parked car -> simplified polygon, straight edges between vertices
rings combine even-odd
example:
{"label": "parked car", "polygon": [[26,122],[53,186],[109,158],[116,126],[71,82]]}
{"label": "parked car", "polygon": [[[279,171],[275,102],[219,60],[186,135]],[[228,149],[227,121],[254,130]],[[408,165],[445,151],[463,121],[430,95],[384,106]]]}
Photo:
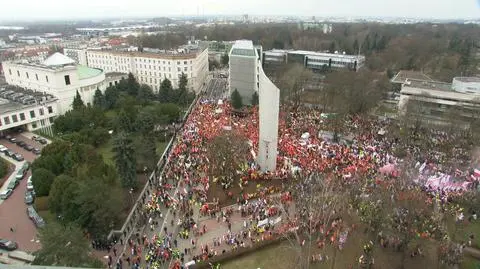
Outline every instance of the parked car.
{"label": "parked car", "polygon": [[8,148],[2,145],[0,145],[0,152],[4,152],[8,150]]}
{"label": "parked car", "polygon": [[23,168],[21,168],[17,173],[15,177],[16,180],[18,181],[22,180],[25,174],[26,174],[26,170]]}
{"label": "parked car", "polygon": [[25,150],[29,151],[33,151],[34,149],[34,147],[30,145],[26,144],[24,147]]}
{"label": "parked car", "polygon": [[17,249],[18,247],[17,243],[14,242],[10,240],[4,239],[0,239],[0,248],[8,251],[12,251]]}
{"label": "parked car", "polygon": [[17,141],[18,140],[14,137],[12,137],[8,140],[12,143],[16,143]]}
{"label": "parked car", "polygon": [[33,203],[34,201],[34,196],[31,194],[33,193],[27,192],[25,194],[24,200],[27,205],[29,205]]}
{"label": "parked car", "polygon": [[34,191],[34,189],[33,184],[31,180],[31,176],[30,176],[28,181],[27,182],[27,191],[32,191],[30,192]]}
{"label": "parked car", "polygon": [[41,150],[37,148],[34,148],[32,151],[34,154],[39,155],[41,154]]}
{"label": "parked car", "polygon": [[13,155],[12,158],[16,160],[17,161],[24,161],[24,157],[20,154],[17,153]]}
{"label": "parked car", "polygon": [[16,154],[16,153],[10,150],[6,150],[5,152],[4,150],[4,154],[8,157],[11,157]]}
{"label": "parked car", "polygon": [[11,135],[7,135],[6,134],[5,139],[9,140],[13,137]]}
{"label": "parked car", "polygon": [[33,221],[35,225],[39,228],[43,227],[45,224],[45,223],[42,217],[38,215],[38,214],[33,207],[34,206],[28,206],[27,209],[27,214],[29,218]]}
{"label": "parked car", "polygon": [[15,179],[14,179],[10,181],[7,187],[7,189],[12,190],[16,188],[18,185],[19,183],[20,182]]}
{"label": "parked car", "polygon": [[0,193],[0,199],[5,200],[9,198],[12,193],[12,190],[10,189],[6,189],[8,190],[5,190],[1,192]]}
{"label": "parked car", "polygon": [[15,143],[20,147],[22,147],[26,146],[26,143],[24,141],[19,140]]}
{"label": "parked car", "polygon": [[24,171],[26,172],[30,169],[31,163],[27,161],[23,164],[22,169],[26,170]]}
{"label": "parked car", "polygon": [[42,144],[44,145],[48,143],[46,139],[42,138],[40,139],[37,140],[37,141]]}

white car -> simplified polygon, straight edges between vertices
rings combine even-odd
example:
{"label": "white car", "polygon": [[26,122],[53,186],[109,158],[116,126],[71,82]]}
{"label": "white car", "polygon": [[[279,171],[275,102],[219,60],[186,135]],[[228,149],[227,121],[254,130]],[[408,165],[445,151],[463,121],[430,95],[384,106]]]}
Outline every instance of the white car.
{"label": "white car", "polygon": [[4,152],[4,151],[8,150],[8,148],[2,145],[0,145],[0,152]]}
{"label": "white car", "polygon": [[27,182],[27,191],[33,191],[34,189],[32,182],[30,181],[31,182]]}
{"label": "white car", "polygon": [[7,190],[0,192],[0,198],[1,200],[5,200],[12,194],[12,190],[11,189],[7,189]]}

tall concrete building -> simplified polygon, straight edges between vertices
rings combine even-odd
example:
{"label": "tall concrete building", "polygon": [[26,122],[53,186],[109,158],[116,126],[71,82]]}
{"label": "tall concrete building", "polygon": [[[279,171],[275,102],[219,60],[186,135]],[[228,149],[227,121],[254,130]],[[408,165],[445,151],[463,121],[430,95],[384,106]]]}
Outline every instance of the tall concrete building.
{"label": "tall concrete building", "polygon": [[247,105],[251,104],[253,93],[258,92],[259,86],[259,68],[261,68],[262,56],[262,46],[254,46],[252,41],[248,40],[238,40],[232,47],[229,54],[229,72],[234,75],[229,76],[230,94],[236,89],[240,94],[242,98],[243,104]]}
{"label": "tall concrete building", "polygon": [[257,92],[259,96],[259,144],[257,161],[262,171],[274,171],[276,167],[278,136],[278,125],[279,107],[280,91],[268,78],[265,74],[262,68],[262,49],[253,45],[252,41],[248,40],[240,40],[235,42],[230,52],[229,74],[230,93],[237,89],[241,96],[244,104],[250,104],[254,92]]}

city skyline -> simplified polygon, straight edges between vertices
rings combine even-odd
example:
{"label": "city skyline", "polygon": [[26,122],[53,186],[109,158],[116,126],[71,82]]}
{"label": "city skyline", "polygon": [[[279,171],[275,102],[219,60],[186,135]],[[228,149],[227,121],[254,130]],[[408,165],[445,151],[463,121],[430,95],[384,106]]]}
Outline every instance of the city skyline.
{"label": "city skyline", "polygon": [[343,17],[395,17],[441,19],[472,19],[480,18],[480,0],[462,0],[458,1],[444,0],[425,0],[421,1],[409,0],[398,2],[379,0],[344,0],[333,3],[322,0],[302,0],[291,2],[284,0],[265,0],[261,1],[249,0],[239,1],[201,0],[186,0],[168,1],[139,0],[134,2],[127,0],[107,0],[99,1],[87,0],[79,2],[70,2],[65,5],[59,5],[56,0],[46,0],[42,1],[30,0],[5,2],[0,11],[0,18],[5,21],[75,19],[147,17],[203,15],[238,15],[247,14],[251,15],[294,16]]}

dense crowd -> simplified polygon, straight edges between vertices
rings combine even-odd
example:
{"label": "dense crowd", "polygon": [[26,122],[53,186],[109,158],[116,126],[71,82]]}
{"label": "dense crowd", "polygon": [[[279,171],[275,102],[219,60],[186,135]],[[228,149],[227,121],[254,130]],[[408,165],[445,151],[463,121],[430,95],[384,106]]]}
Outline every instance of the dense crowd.
{"label": "dense crowd", "polygon": [[[158,268],[173,258],[179,262],[173,265],[179,268],[186,262],[185,257],[188,256],[197,261],[207,259],[225,251],[225,245],[233,249],[244,247],[258,240],[264,240],[293,227],[264,221],[266,219],[270,220],[281,213],[267,197],[277,189],[259,189],[254,193],[242,193],[232,199],[237,202],[238,210],[222,210],[216,197],[207,197],[207,192],[215,180],[208,175],[208,168],[211,163],[207,156],[206,145],[214,138],[226,130],[239,133],[250,141],[252,152],[256,152],[258,144],[258,110],[252,107],[246,117],[231,116],[230,104],[203,100],[198,103],[189,116],[175,142],[170,154],[163,174],[156,183],[156,191],[150,195],[150,201],[144,206],[149,218],[149,228],[153,231],[160,228],[160,232],[151,238],[145,236],[138,238],[137,242],[129,241],[131,256],[128,263],[139,264],[143,256],[149,268]],[[293,109],[287,106],[282,108],[279,123],[279,132],[277,170],[266,174],[260,172],[254,161],[254,155],[249,155],[239,167],[239,171],[243,184],[250,181],[291,178],[299,173],[306,175],[319,172],[325,173],[334,178],[342,178],[347,181],[356,179],[360,175],[372,179],[383,167],[392,167],[386,172],[397,177],[398,161],[392,154],[392,148],[405,147],[414,160],[423,166],[424,175],[442,163],[441,155],[422,152],[413,145],[402,145],[398,138],[383,135],[384,131],[392,123],[388,120],[375,120],[353,117],[343,119],[345,128],[341,131],[347,136],[339,143],[332,143],[332,137],[327,138],[321,134],[328,124],[328,119],[316,109],[303,107]],[[195,218],[194,208],[200,208],[201,214],[209,216],[228,226],[228,232],[216,238],[209,244],[197,246],[197,238],[206,232],[206,226],[200,227]],[[342,219],[336,219],[328,228],[324,226],[326,238],[341,248],[347,239],[350,228],[343,226]],[[243,229],[239,232],[231,232],[229,220],[233,213],[245,218]],[[431,192],[443,194],[465,190],[456,188],[450,190],[425,184],[424,188]],[[157,219],[164,220],[164,208],[170,209],[175,219],[161,228]],[[473,170],[467,174],[463,174],[465,180],[474,182],[477,178]],[[190,247],[179,249],[177,240],[189,240]],[[436,133],[435,138],[440,142],[449,139],[445,133]],[[437,168],[435,172],[452,172],[450,167]],[[292,201],[285,192],[282,196],[283,202]],[[312,256],[312,260],[324,260],[326,256]],[[329,242],[318,242],[319,247]],[[471,183],[467,188],[473,188],[476,184]]]}

